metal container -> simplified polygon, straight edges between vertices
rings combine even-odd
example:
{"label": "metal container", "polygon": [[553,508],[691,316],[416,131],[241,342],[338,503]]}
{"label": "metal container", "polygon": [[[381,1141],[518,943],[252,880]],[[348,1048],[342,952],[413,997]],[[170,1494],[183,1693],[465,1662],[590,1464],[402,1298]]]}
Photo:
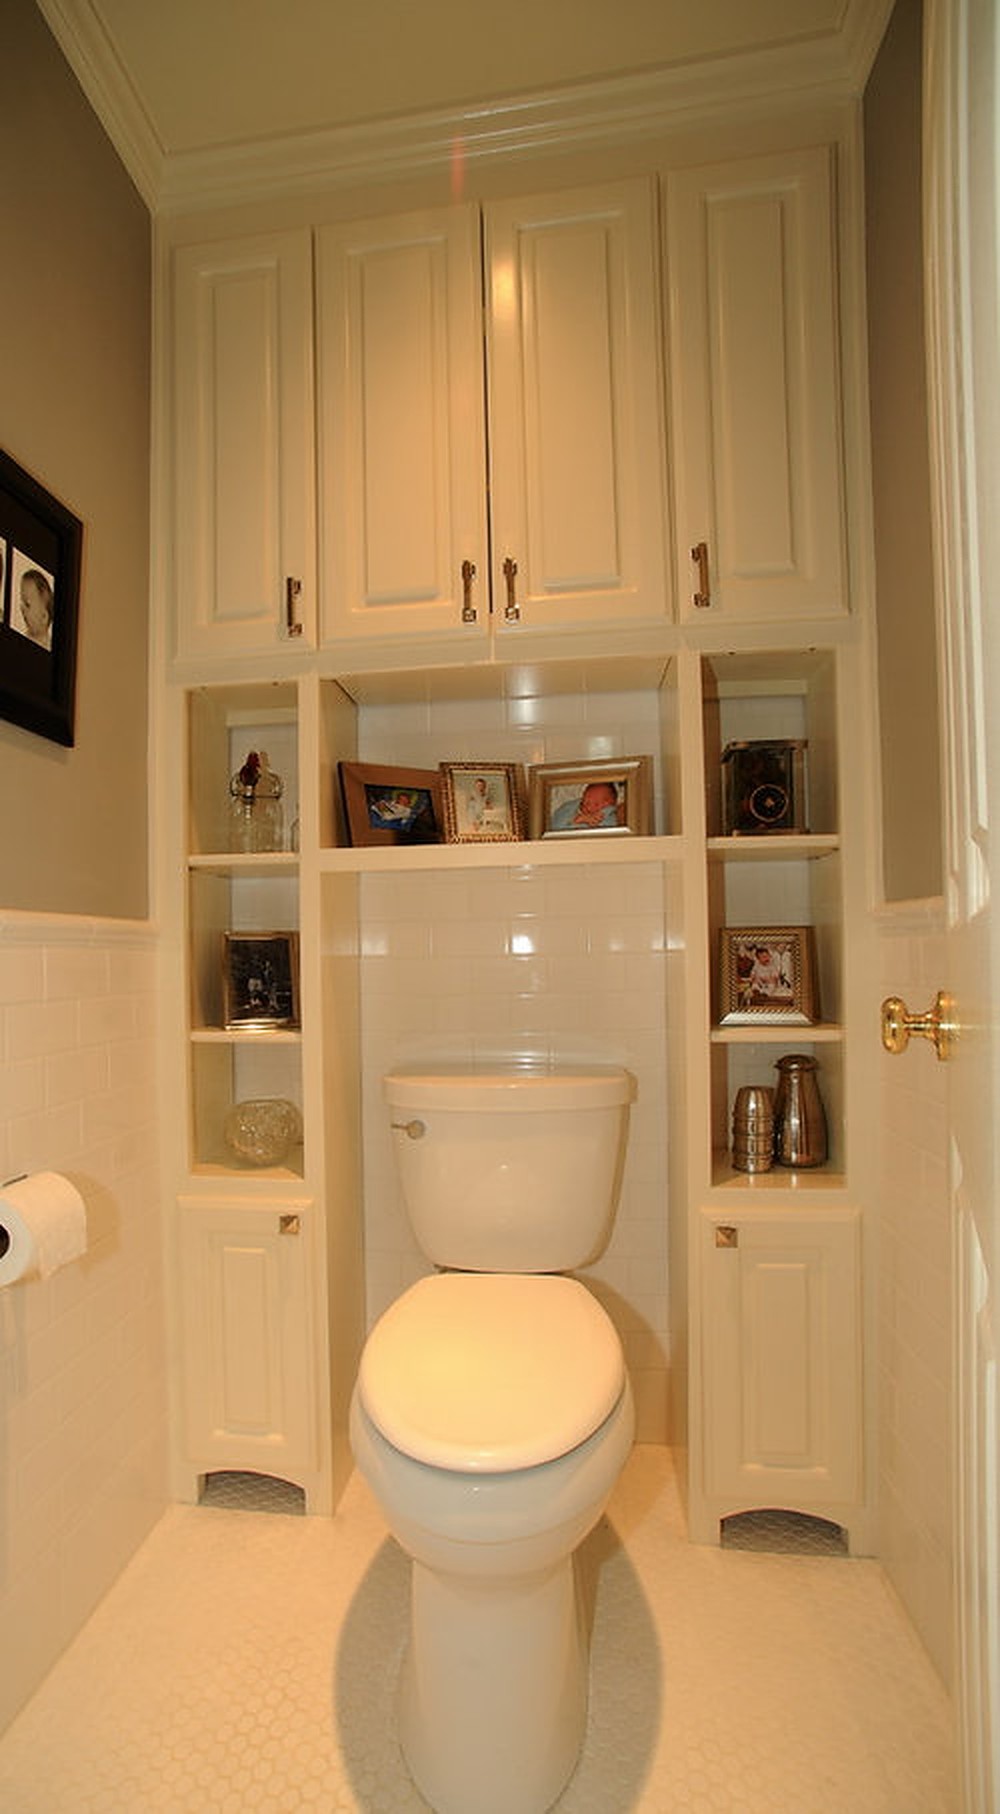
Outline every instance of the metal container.
{"label": "metal container", "polygon": [[750,1085],[739,1088],[734,1102],[733,1117],[732,1161],[734,1168],[751,1173],[768,1171],[772,1166],[774,1153],[774,1131],[773,1090],[768,1086]]}
{"label": "metal container", "polygon": [[779,1165],[795,1168],[810,1168],[825,1164],[828,1149],[826,1120],[816,1076],[819,1064],[811,1055],[793,1053],[783,1056],[776,1064],[779,1080],[774,1099],[774,1156]]}

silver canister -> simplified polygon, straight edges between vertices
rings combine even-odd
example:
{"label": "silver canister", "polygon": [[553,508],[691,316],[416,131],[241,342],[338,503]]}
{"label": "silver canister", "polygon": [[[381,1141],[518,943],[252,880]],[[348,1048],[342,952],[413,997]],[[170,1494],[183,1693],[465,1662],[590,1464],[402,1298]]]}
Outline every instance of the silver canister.
{"label": "silver canister", "polygon": [[818,1063],[811,1055],[791,1053],[777,1061],[779,1080],[774,1100],[774,1155],[779,1165],[804,1169],[823,1165],[827,1158],[828,1145],[826,1119],[816,1077]]}
{"label": "silver canister", "polygon": [[735,1169],[751,1173],[768,1171],[772,1166],[774,1154],[774,1119],[773,1090],[766,1086],[751,1085],[739,1087],[736,1094],[733,1111],[732,1163]]}

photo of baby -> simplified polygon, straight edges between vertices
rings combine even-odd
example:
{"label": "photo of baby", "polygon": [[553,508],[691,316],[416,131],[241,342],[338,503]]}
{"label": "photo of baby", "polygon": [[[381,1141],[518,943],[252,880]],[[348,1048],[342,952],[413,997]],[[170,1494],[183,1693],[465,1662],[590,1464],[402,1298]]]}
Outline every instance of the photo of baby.
{"label": "photo of baby", "polygon": [[70,748],[74,743],[76,662],[84,529],[83,522],[5,452],[0,449],[0,718]]}
{"label": "photo of baby", "polygon": [[532,838],[612,837],[649,835],[652,828],[652,758],[645,756],[535,764],[530,771],[529,831]]}
{"label": "photo of baby", "polygon": [[553,787],[550,796],[549,830],[553,831],[609,829],[623,824],[624,788],[618,781],[590,781],[582,787]]}
{"label": "photo of baby", "polygon": [[14,547],[11,554],[10,627],[36,646],[50,652],[52,648],[54,597],[54,575],[44,570]]}

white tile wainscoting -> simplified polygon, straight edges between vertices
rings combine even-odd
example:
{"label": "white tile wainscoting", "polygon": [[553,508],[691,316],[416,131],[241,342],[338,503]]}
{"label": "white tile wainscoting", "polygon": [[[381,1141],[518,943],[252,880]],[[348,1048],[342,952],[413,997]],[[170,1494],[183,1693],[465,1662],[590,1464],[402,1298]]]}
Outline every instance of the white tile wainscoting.
{"label": "white tile wainscoting", "polygon": [[162,1514],[166,1496],[166,1410],[161,1228],[154,1029],[157,959],[155,934],[146,923],[0,912],[0,1178],[45,1168],[66,1173],[83,1193],[88,1223],[87,1254],[46,1279],[25,1278],[0,1292],[0,1731],[45,1675]]}

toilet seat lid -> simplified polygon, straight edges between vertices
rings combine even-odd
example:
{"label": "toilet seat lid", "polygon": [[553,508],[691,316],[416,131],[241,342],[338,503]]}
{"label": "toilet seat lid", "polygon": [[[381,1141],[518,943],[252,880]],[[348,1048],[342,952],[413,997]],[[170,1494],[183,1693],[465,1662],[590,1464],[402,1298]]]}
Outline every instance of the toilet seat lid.
{"label": "toilet seat lid", "polygon": [[577,1279],[555,1275],[445,1273],[421,1279],[386,1311],[367,1338],[357,1385],[364,1410],[391,1444],[418,1461],[463,1472],[507,1472],[538,1465],[565,1454],[587,1439],[613,1410],[625,1383],[624,1362],[618,1334],[602,1306]]}

